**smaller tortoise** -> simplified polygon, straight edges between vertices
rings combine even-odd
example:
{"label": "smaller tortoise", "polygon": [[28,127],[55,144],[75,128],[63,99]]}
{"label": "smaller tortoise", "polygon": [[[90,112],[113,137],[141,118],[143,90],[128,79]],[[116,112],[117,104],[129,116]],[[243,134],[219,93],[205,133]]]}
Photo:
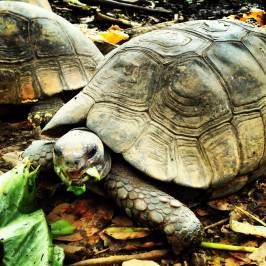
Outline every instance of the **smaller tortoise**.
{"label": "smaller tortoise", "polygon": [[[247,182],[257,177],[264,171],[266,164],[265,134],[266,122],[266,33],[247,24],[229,20],[187,22],[164,29],[148,33],[133,39],[109,54],[89,83],[78,95],[60,109],[44,129],[48,133],[63,125],[73,126],[84,121],[87,127],[92,133],[84,129],[72,130],[55,142],[53,153],[53,160],[55,171],[66,184],[81,184],[86,182],[87,186],[97,178],[107,176],[103,181],[107,192],[128,215],[143,224],[160,230],[166,235],[176,254],[194,244],[199,242],[201,234],[200,222],[188,208],[169,195],[160,190],[161,183],[170,183],[170,188],[181,186],[207,190],[213,196],[222,195],[239,190]],[[43,145],[39,142],[29,147],[24,155],[45,164],[46,159],[52,159],[52,142]],[[124,158],[111,154],[113,160],[112,167],[110,157],[102,142],[116,153],[121,154]],[[160,181],[158,189],[146,182],[152,178]]]}
{"label": "smaller tortoise", "polygon": [[29,103],[33,103],[47,98],[62,92],[67,92],[77,90],[83,88],[88,82],[94,73],[97,66],[103,58],[103,56],[96,46],[83,35],[76,27],[57,15],[42,8],[25,3],[19,2],[0,1],[0,99],[0,105]]}
{"label": "smaller tortoise", "polygon": [[53,11],[52,10],[51,6],[48,0],[0,0],[1,1],[5,1],[18,2],[22,2],[30,4],[37,6],[38,6],[45,9],[49,11]]}

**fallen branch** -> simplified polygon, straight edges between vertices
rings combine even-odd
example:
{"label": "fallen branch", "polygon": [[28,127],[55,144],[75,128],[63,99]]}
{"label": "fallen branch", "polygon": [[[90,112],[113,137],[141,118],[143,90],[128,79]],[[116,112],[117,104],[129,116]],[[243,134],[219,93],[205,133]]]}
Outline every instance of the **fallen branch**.
{"label": "fallen branch", "polygon": [[101,12],[96,12],[95,16],[95,20],[98,21],[110,22],[110,23],[122,25],[129,27],[133,27],[134,26],[133,23],[127,20],[119,18],[118,20],[118,18],[114,18],[109,16],[105,14],[99,13]]}
{"label": "fallen branch", "polygon": [[114,6],[122,9],[134,10],[138,10],[145,11],[151,13],[169,14],[173,14],[173,12],[168,10],[162,9],[154,9],[146,7],[134,5],[132,4],[124,3],[113,0],[87,0],[85,1],[90,3],[88,4],[101,5],[105,5]]}
{"label": "fallen branch", "polygon": [[239,246],[224,244],[219,243],[205,242],[201,242],[201,244],[200,246],[205,248],[216,249],[223,250],[236,251],[249,252],[253,252],[257,250],[257,248],[253,247]]}
{"label": "fallen branch", "polygon": [[223,219],[217,222],[212,224],[205,227],[204,226],[204,230],[206,230],[217,226],[223,224],[228,221],[229,221],[229,218],[224,218],[226,219]]}
{"label": "fallen branch", "polygon": [[266,223],[264,222],[260,219],[254,215],[243,209],[241,207],[235,206],[236,209],[247,216],[253,219],[264,226],[266,226]]}
{"label": "fallen branch", "polygon": [[85,260],[72,264],[68,265],[71,266],[82,266],[101,265],[112,265],[115,263],[121,263],[121,262],[133,259],[147,260],[152,259],[156,259],[161,258],[166,256],[169,251],[164,249],[162,250],[155,250],[147,252],[142,253],[138,253],[130,255],[118,255],[106,257],[91,259]]}

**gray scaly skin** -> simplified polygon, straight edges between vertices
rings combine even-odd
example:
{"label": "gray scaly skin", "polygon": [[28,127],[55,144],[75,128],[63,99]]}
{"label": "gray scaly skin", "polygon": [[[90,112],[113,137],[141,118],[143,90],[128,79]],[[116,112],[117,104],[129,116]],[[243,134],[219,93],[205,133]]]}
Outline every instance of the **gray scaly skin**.
{"label": "gray scaly skin", "polygon": [[[96,153],[91,158],[87,158],[86,167],[89,167],[87,163],[89,162],[101,172],[101,177],[107,176],[102,180],[104,189],[107,193],[128,215],[141,224],[164,233],[175,254],[179,254],[189,247],[195,246],[201,241],[201,224],[192,211],[179,201],[150,184],[139,178],[142,174],[137,171],[125,162],[117,160],[113,161],[111,171],[110,168],[110,157],[106,156],[106,152],[99,149],[97,145]],[[85,151],[89,147],[96,147],[90,144],[97,142],[95,135],[88,131],[76,129],[71,131],[56,141],[36,141],[23,152],[23,157],[27,157],[31,159],[35,165],[40,164],[42,169],[46,169],[54,163],[54,169],[58,167],[62,170],[62,164],[71,159],[71,149],[73,152],[73,162],[82,157],[79,163],[79,167],[84,170],[84,165],[82,162],[87,155],[93,153]],[[75,143],[78,141],[79,134],[82,134],[83,139],[83,143],[79,148]],[[60,178],[66,183],[67,170],[63,177]],[[100,168],[97,165],[102,163],[107,164]],[[87,131],[88,138],[83,138]],[[105,156],[99,155],[100,150]],[[75,178],[74,183],[80,182]],[[86,186],[89,186],[89,179]],[[57,149],[61,149],[59,153]],[[101,158],[105,158],[104,162]],[[75,148],[72,144],[76,145]]]}

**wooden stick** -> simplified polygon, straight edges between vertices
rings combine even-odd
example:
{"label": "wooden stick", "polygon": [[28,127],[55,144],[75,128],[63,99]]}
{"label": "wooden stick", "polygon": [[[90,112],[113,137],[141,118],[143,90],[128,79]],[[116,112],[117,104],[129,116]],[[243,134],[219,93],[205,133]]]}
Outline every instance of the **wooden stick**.
{"label": "wooden stick", "polygon": [[235,206],[236,209],[244,214],[249,217],[253,219],[264,226],[266,226],[266,223],[264,222],[260,219],[254,215],[243,209],[241,207]]}
{"label": "wooden stick", "polygon": [[173,14],[173,12],[168,10],[160,9],[154,9],[146,7],[136,5],[125,3],[120,2],[113,0],[84,0],[84,2],[88,2],[89,4],[100,5],[105,5],[114,6],[120,8],[131,10],[140,10],[152,13],[165,14]]}
{"label": "wooden stick", "polygon": [[212,224],[205,227],[204,226],[204,230],[206,230],[217,226],[218,225],[224,224],[225,222],[229,221],[229,218],[224,218],[226,219],[223,219],[217,222]]}
{"label": "wooden stick", "polygon": [[133,259],[138,259],[142,260],[151,259],[156,259],[161,258],[166,256],[169,251],[164,249],[160,250],[155,250],[147,252],[142,253],[138,253],[130,255],[118,255],[98,258],[85,260],[73,264],[67,265],[70,266],[82,266],[101,265],[111,265],[115,263],[121,263],[121,262]]}

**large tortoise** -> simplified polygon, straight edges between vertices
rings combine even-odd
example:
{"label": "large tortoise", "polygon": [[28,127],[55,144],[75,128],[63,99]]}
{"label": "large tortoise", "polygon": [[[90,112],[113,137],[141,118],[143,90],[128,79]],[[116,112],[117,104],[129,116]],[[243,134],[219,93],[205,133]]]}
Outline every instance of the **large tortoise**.
{"label": "large tortoise", "polygon": [[103,58],[103,56],[93,43],[86,38],[77,28],[59,16],[42,8],[25,3],[19,2],[0,1],[0,105],[12,104],[31,103],[41,100],[64,91],[71,91],[83,88],[88,82],[95,71],[97,65]]}
{"label": "large tortoise", "polygon": [[[259,176],[265,170],[266,148],[265,150],[266,102],[266,33],[261,30],[240,22],[227,20],[199,21],[182,23],[165,29],[151,32],[133,39],[120,47],[109,55],[84,90],[62,107],[44,129],[48,133],[64,125],[74,125],[86,121],[86,125],[94,134],[83,129],[72,130],[56,141],[53,151],[55,170],[66,184],[81,184],[108,175],[103,181],[106,191],[129,215],[143,224],[158,228],[165,233],[174,250],[177,254],[200,239],[201,231],[200,223],[191,211],[177,200],[144,181],[148,176],[158,180],[176,185],[208,190],[213,197],[240,189],[245,183]],[[34,160],[44,161],[52,158],[51,151],[52,143],[48,141],[45,145],[35,143],[23,154]],[[122,155],[129,165],[119,156],[112,154],[113,162],[109,175],[110,159],[107,149],[103,147],[101,140],[114,152]]]}

